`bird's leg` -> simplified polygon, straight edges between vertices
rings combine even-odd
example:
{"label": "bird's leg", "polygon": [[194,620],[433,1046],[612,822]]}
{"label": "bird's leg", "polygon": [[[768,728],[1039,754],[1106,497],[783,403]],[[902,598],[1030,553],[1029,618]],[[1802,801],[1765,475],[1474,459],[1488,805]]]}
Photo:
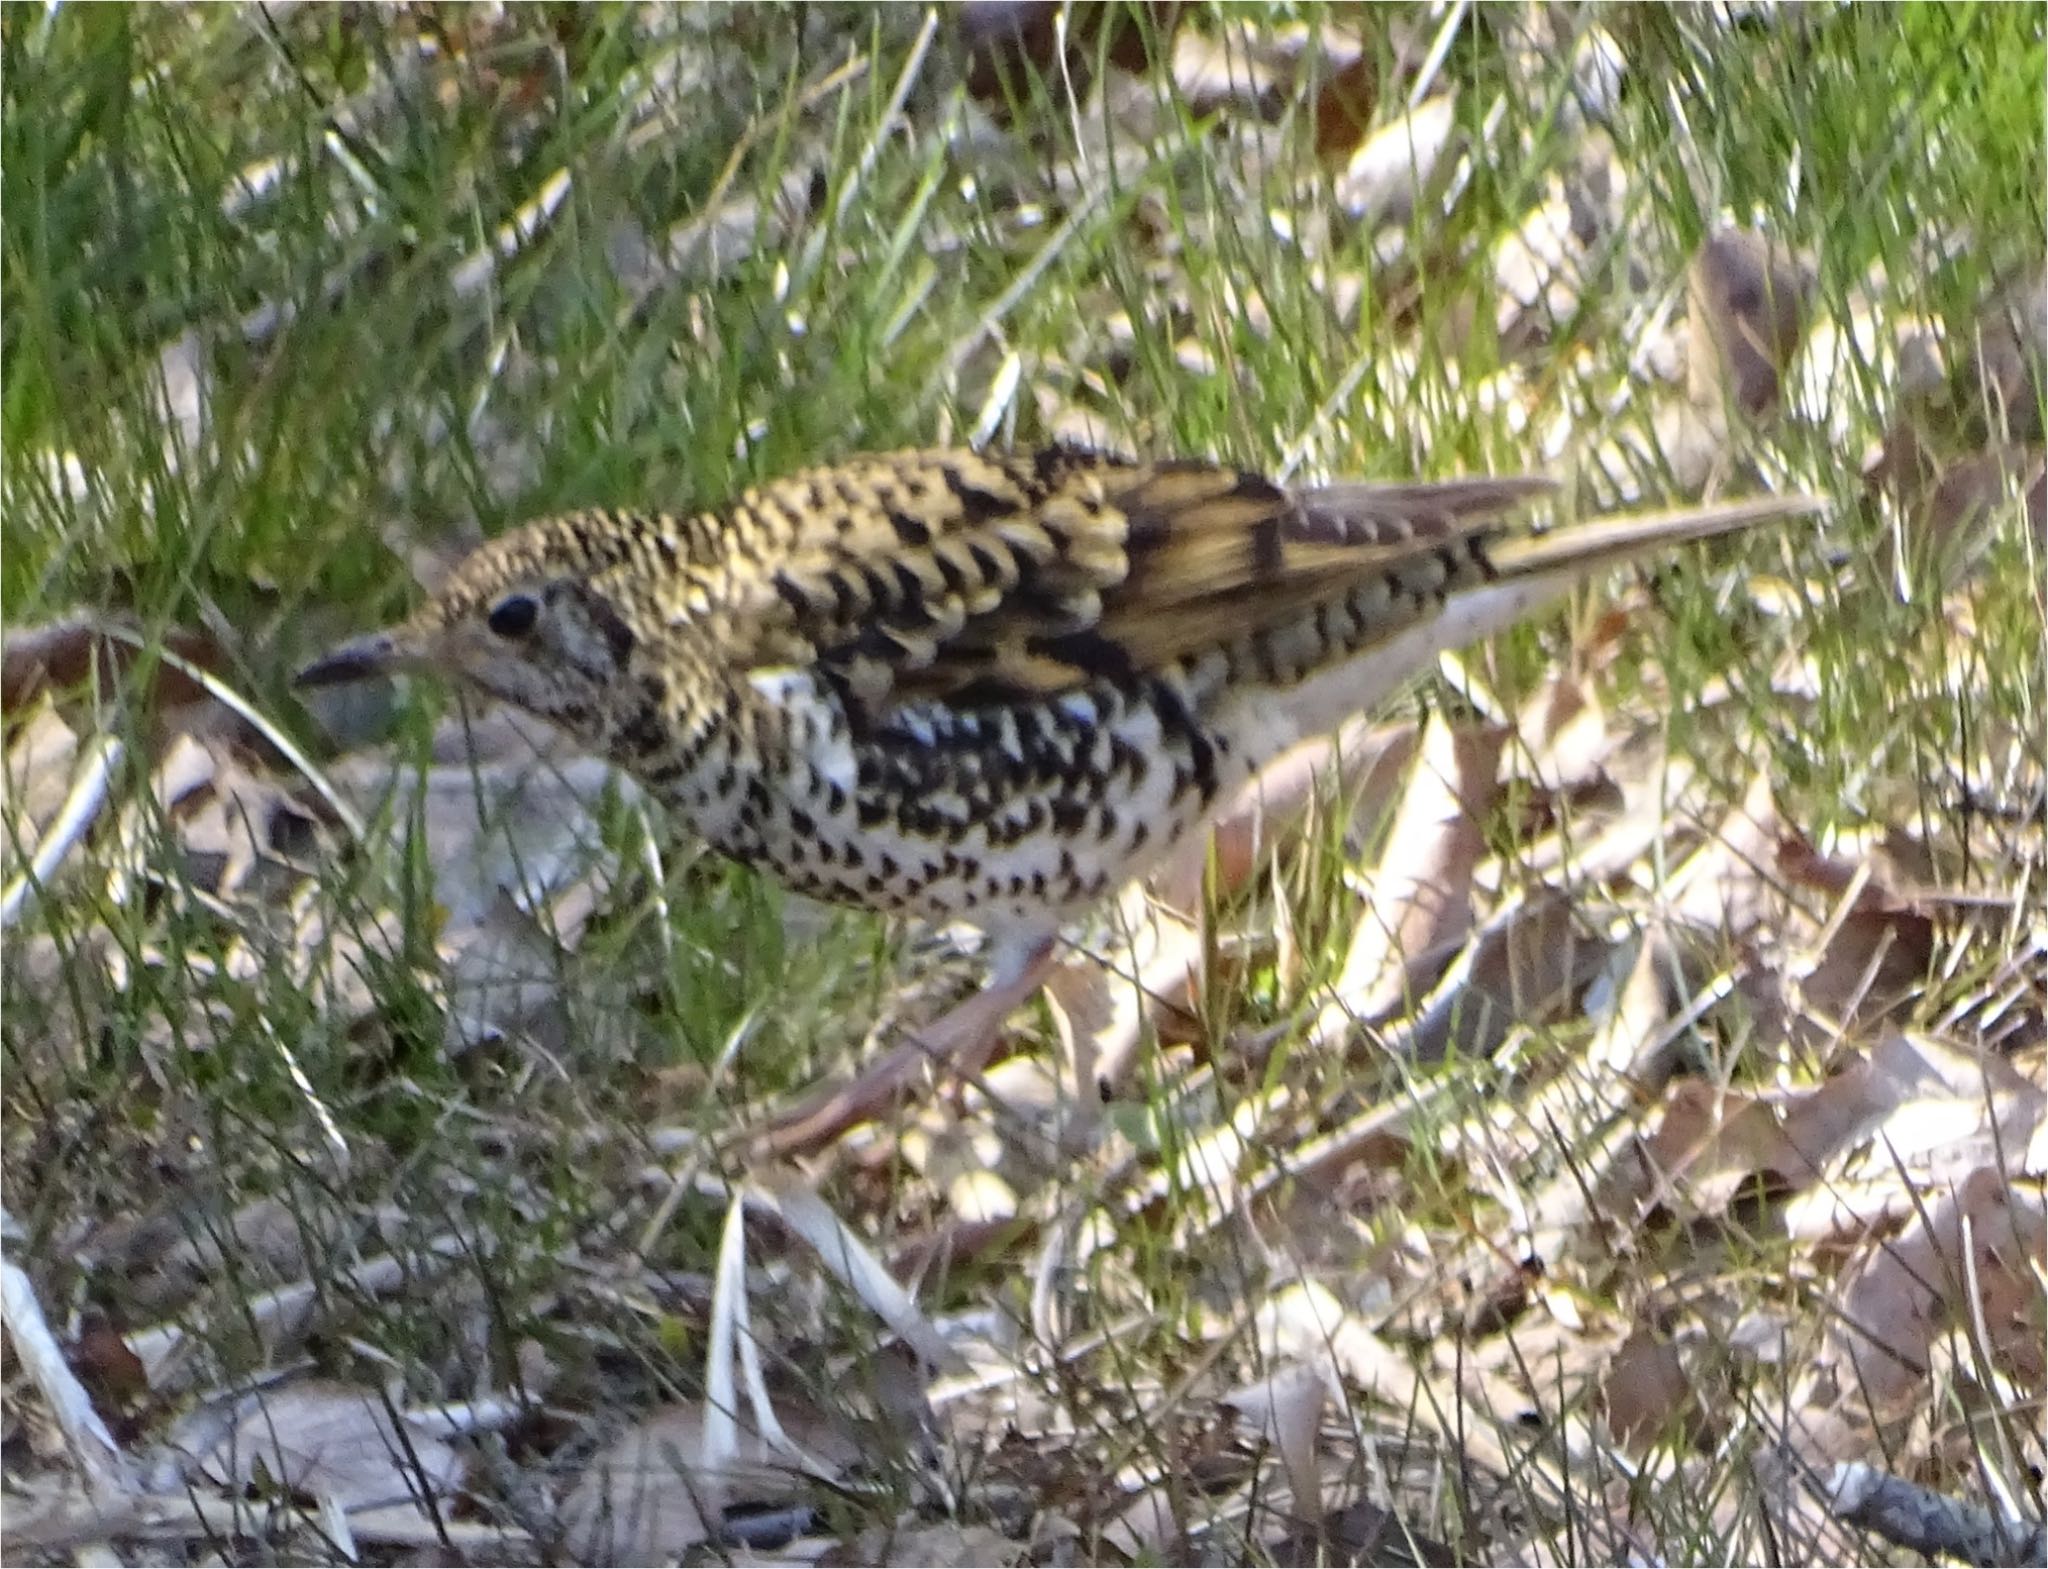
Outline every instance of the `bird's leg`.
{"label": "bird's leg", "polygon": [[989,981],[979,992],[923,1027],[847,1083],[824,1085],[779,1117],[747,1146],[750,1155],[780,1159],[813,1151],[885,1108],[927,1067],[937,1073],[976,1073],[995,1045],[1004,1019],[1038,990],[1054,967],[1055,940],[1047,937],[998,957]]}

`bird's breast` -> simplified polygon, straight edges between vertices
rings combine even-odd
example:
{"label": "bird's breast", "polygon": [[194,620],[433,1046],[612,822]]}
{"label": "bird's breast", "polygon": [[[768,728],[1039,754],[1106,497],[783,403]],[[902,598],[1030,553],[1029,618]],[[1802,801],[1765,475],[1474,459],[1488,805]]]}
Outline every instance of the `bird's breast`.
{"label": "bird's breast", "polygon": [[971,708],[934,701],[900,706],[858,723],[827,683],[793,676],[780,682],[753,745],[714,740],[688,778],[656,783],[664,796],[713,845],[806,895],[873,910],[1002,927],[1048,927],[1092,905],[1147,868],[1202,822],[1224,785],[1241,776],[1229,737],[1212,735],[1185,691],[1163,679],[1121,686],[1105,683],[1042,699]]}

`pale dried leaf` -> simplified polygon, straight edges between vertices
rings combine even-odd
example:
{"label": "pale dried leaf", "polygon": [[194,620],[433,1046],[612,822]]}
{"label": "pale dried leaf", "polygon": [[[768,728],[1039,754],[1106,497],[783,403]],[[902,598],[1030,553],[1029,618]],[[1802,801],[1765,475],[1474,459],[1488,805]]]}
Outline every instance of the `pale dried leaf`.
{"label": "pale dried leaf", "polygon": [[1750,782],[1742,801],[1728,810],[1706,843],[1685,860],[1659,890],[1669,920],[1694,927],[1714,937],[1743,942],[1761,928],[1766,929],[1781,906],[1773,888],[1775,856],[1784,831],[1767,774],[1759,772]]}
{"label": "pale dried leaf", "polygon": [[1322,1506],[1322,1479],[1317,1446],[1323,1414],[1330,1394],[1326,1369],[1296,1361],[1275,1369],[1264,1377],[1223,1397],[1223,1404],[1241,1412],[1259,1436],[1278,1449],[1293,1497],[1292,1512],[1297,1517]]}
{"label": "pale dried leaf", "polygon": [[1605,714],[1591,685],[1579,675],[1561,674],[1545,681],[1518,714],[1514,731],[1526,750],[1511,754],[1511,761],[1550,791],[1570,792],[1599,780],[1620,739],[1609,728]]}
{"label": "pale dried leaf", "polygon": [[17,727],[0,766],[0,810],[5,812],[4,838],[0,838],[0,867],[11,869],[21,848],[33,845],[62,804],[69,789],[80,737],[59,713],[53,703],[45,701],[26,722]]}
{"label": "pale dried leaf", "polygon": [[[655,1563],[682,1555],[711,1537],[707,1516],[718,1513],[710,1498],[721,1493],[730,1505],[768,1505],[797,1501],[808,1495],[814,1481],[751,1428],[739,1425],[732,1459],[712,1471],[702,1465],[709,1413],[700,1402],[664,1406],[612,1440],[593,1458],[562,1507],[570,1550],[586,1562]],[[830,1467],[815,1479],[832,1482],[861,1459],[861,1447],[823,1418],[783,1409],[778,1418],[806,1452]]]}
{"label": "pale dried leaf", "polygon": [[959,1367],[961,1358],[882,1263],[802,1178],[787,1170],[758,1172],[750,1199],[775,1216],[814,1250],[821,1261],[931,1368],[949,1370]]}
{"label": "pale dried leaf", "polygon": [[128,1461],[50,1331],[29,1276],[11,1262],[0,1262],[0,1323],[4,1323],[16,1358],[51,1409],[76,1465],[95,1488],[121,1492],[134,1491],[135,1484]]}
{"label": "pale dried leaf", "polygon": [[1388,1016],[1426,988],[1470,924],[1473,873],[1486,847],[1481,825],[1492,808],[1504,736],[1490,729],[1455,731],[1437,714],[1424,732],[1420,753],[1395,816],[1384,854],[1371,879],[1371,896],[1360,916],[1331,1000],[1317,1021],[1315,1039],[1337,1040],[1358,1020],[1373,1022]]}
{"label": "pale dried leaf", "polygon": [[1921,1397],[1938,1338],[1953,1325],[1982,1321],[1991,1342],[1982,1348],[2004,1372],[2038,1392],[2044,1375],[2043,1336],[2048,1320],[2042,1289],[2048,1210],[1992,1170],[1980,1170],[1940,1197],[1897,1238],[1875,1244],[1836,1284],[1839,1319],[1831,1339],[1832,1354],[1846,1362],[1859,1399],[1881,1420],[1911,1408]]}
{"label": "pale dried leaf", "polygon": [[1115,944],[1107,955],[1078,952],[1057,970],[1047,989],[1070,1069],[1069,1086],[1081,1105],[1122,1084],[1142,1039],[1143,1025],[1184,1010],[1200,974],[1204,940],[1192,914],[1201,908],[1205,874],[1212,873],[1216,892],[1225,898],[1246,887],[1276,847],[1293,839],[1318,792],[1327,786],[1349,805],[1355,822],[1376,824],[1412,755],[1417,738],[1412,727],[1373,726],[1354,718],[1331,737],[1303,743],[1272,761],[1212,819],[1209,834],[1182,847],[1141,889],[1127,890],[1118,903]]}
{"label": "pale dried leaf", "polygon": [[237,1487],[268,1485],[353,1508],[400,1503],[422,1496],[447,1497],[461,1486],[468,1467],[457,1450],[433,1436],[397,1429],[383,1400],[372,1390],[333,1382],[309,1380],[250,1397],[220,1444],[199,1458],[200,1469],[212,1482]]}
{"label": "pale dried leaf", "polygon": [[883,1569],[948,1569],[957,1565],[1012,1566],[1032,1559],[1032,1543],[1014,1540],[989,1527],[942,1522],[928,1525],[877,1526],[862,1532],[843,1550],[837,1544],[816,1561],[821,1565],[848,1564],[876,1565]]}
{"label": "pale dried leaf", "polygon": [[1245,28],[1227,28],[1216,36],[1181,28],[1174,36],[1171,66],[1172,79],[1193,112],[1199,115],[1230,111],[1268,119],[1278,114],[1283,102],[1283,83],[1262,55],[1253,31]]}
{"label": "pale dried leaf", "polygon": [[[1615,1164],[1602,1188],[1602,1205],[1628,1215],[1671,1200],[1675,1184],[1704,1213],[1717,1213],[1737,1190],[1758,1177],[1798,1191],[1821,1185],[1787,1220],[1804,1234],[1825,1228],[1852,1235],[1898,1212],[1902,1196],[1892,1172],[1939,1188],[2017,1163],[2042,1122],[2046,1095],[2000,1061],[1957,1051],[1928,1037],[1894,1033],[1883,1038],[1867,1055],[1808,1090],[1766,1099],[1687,1078],[1670,1086],[1655,1129]],[[1867,1186],[1845,1186],[1841,1181],[1852,1155],[1873,1163],[1879,1179]]]}
{"label": "pale dried leaf", "polygon": [[596,813],[607,790],[632,798],[633,787],[605,763],[580,755],[543,726],[496,711],[475,723],[450,722],[433,738],[434,762],[418,776],[377,755],[349,759],[330,773],[338,789],[368,805],[393,792],[392,822],[399,833],[416,817],[431,855],[435,895],[443,917],[437,940],[449,1002],[450,1048],[483,1043],[524,1026],[559,995],[561,951],[574,943],[612,874]]}
{"label": "pale dried leaf", "polygon": [[[1783,1136],[1812,1173],[1828,1172],[1851,1145],[1875,1139],[1874,1158],[1888,1168],[1895,1160],[1914,1180],[1943,1185],[1961,1181],[1981,1170],[1997,1171],[2017,1161],[2042,1124],[2048,1095],[2000,1059],[1960,1050],[1928,1035],[1892,1031],[1862,1057],[1784,1111]],[[1783,1174],[1800,1181],[1797,1170]]]}
{"label": "pale dried leaf", "polygon": [[1446,92],[1431,98],[1366,138],[1334,183],[1334,194],[1341,208],[1352,217],[1368,223],[1403,224],[1443,172],[1447,155],[1458,142],[1455,95]]}

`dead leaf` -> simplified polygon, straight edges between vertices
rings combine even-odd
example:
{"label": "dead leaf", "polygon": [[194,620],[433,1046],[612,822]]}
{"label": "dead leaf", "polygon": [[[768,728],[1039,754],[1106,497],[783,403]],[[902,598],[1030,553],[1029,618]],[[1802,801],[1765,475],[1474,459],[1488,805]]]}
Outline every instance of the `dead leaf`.
{"label": "dead leaf", "polygon": [[1698,1078],[1682,1078],[1668,1088],[1653,1130],[1620,1155],[1600,1187],[1599,1210],[1621,1216],[1626,1224],[1638,1223],[1655,1208],[1674,1206],[1682,1193],[1684,1214],[1719,1214],[1740,1189],[1768,1172],[1802,1184],[1814,1175],[1811,1164],[1780,1130],[1771,1106],[1759,1097],[1718,1087]]}
{"label": "dead leaf", "polygon": [[[1998,1058],[1958,1048],[1924,1033],[1890,1032],[1865,1055],[1787,1108],[1783,1121],[1784,1137],[1810,1172],[1827,1172],[1848,1148],[1867,1139],[1876,1140],[1871,1158],[1886,1170],[1900,1164],[1912,1180],[1945,1187],[1983,1170],[2013,1170],[2048,1114],[2048,1094]],[[1782,1173],[1796,1181],[1803,1180],[1797,1167]]]}
{"label": "dead leaf", "polygon": [[1016,1541],[989,1527],[944,1522],[931,1525],[877,1526],[863,1531],[843,1548],[835,1544],[814,1561],[821,1567],[836,1565],[873,1565],[888,1569],[947,1569],[956,1565],[1012,1566],[1032,1559],[1032,1543]]}
{"label": "dead leaf", "polygon": [[1516,1029],[1559,1019],[1609,963],[1613,943],[1590,930],[1567,895],[1547,890],[1509,905],[1469,941],[1415,1015],[1381,1032],[1382,1045],[1418,1062],[1437,1062],[1453,1051],[1463,1059],[1491,1055]]}
{"label": "dead leaf", "polygon": [[1425,101],[1366,139],[1334,182],[1333,192],[1342,211],[1368,225],[1405,223],[1448,169],[1448,156],[1459,141],[1454,94],[1442,93]]}
{"label": "dead leaf", "polygon": [[1273,1370],[1268,1375],[1223,1397],[1222,1404],[1241,1413],[1258,1437],[1277,1448],[1293,1497],[1292,1513],[1298,1516],[1322,1506],[1323,1483],[1317,1449],[1323,1415],[1331,1391],[1325,1370],[1298,1361]]}
{"label": "dead leaf", "polygon": [[1938,1339],[1951,1325],[1983,1322],[1993,1364],[2037,1396],[2044,1386],[2043,1342],[2048,1320],[2041,1284],[2048,1251],[2043,1242],[2048,1214],[2036,1199],[2018,1193],[2000,1173],[1985,1168],[1935,1200],[1899,1237],[1875,1244],[1837,1284],[1838,1325],[1831,1337],[1831,1354],[1846,1361],[1854,1389],[1880,1422],[1911,1408],[1920,1398]]}
{"label": "dead leaf", "polygon": [[121,1426],[151,1394],[148,1371],[110,1319],[97,1311],[82,1314],[79,1330],[68,1360],[91,1396],[94,1406],[121,1437]]}
{"label": "dead leaf", "polygon": [[1362,1501],[1330,1511],[1308,1525],[1262,1545],[1271,1563],[1379,1566],[1383,1569],[1430,1569],[1468,1562],[1468,1557],[1441,1540],[1414,1532],[1397,1516],[1372,1503]]}
{"label": "dead leaf", "polygon": [[1350,160],[1374,122],[1383,89],[1381,64],[1364,50],[1325,78],[1314,100],[1315,152],[1325,165]]}
{"label": "dead leaf", "polygon": [[731,1463],[708,1469],[704,1465],[708,1412],[699,1402],[670,1404],[644,1418],[608,1443],[589,1463],[564,1504],[562,1516],[571,1552],[586,1562],[655,1563],[683,1555],[714,1536],[707,1515],[723,1515],[712,1499],[723,1496],[727,1507],[797,1502],[809,1495],[816,1481],[833,1482],[862,1458],[861,1446],[821,1416],[792,1411],[777,1413],[786,1433],[831,1470],[816,1477],[805,1475],[752,1428],[739,1426],[737,1452]]}
{"label": "dead leaf", "polygon": [[1292,839],[1325,778],[1354,814],[1375,826],[1417,739],[1411,728],[1375,726],[1353,719],[1334,736],[1301,744],[1273,761],[1213,820],[1207,838],[1190,841],[1153,875],[1146,888],[1127,890],[1120,901],[1112,951],[1104,956],[1078,951],[1057,970],[1048,987],[1067,1062],[1071,1092],[1084,1104],[1123,1082],[1147,1023],[1185,1015],[1203,958],[1203,937],[1194,917],[1201,907],[1204,877],[1212,868],[1216,892],[1226,898],[1246,887],[1275,847]]}
{"label": "dead leaf", "polygon": [[[1902,1170],[1906,1180],[1938,1189],[1969,1180],[1979,1171],[2014,1171],[2048,1111],[2048,1095],[2001,1061],[1952,1048],[1930,1037],[1893,1032],[1860,1059],[1807,1090],[1771,1097],[1718,1088],[1698,1079],[1677,1080],[1668,1091],[1654,1131],[1615,1163],[1602,1187],[1601,1206],[1635,1219],[1682,1188],[1691,1209],[1715,1215],[1739,1189],[1758,1178],[1798,1193],[1814,1189],[1809,1201],[1787,1213],[1787,1225],[1800,1234],[1855,1235],[1897,1213],[1901,1194],[1897,1180],[1861,1188],[1844,1183],[1853,1156],[1865,1159],[1883,1176]],[[1812,1207],[1831,1218],[1825,1228],[1804,1214]]]}
{"label": "dead leaf", "polygon": [[1805,334],[1816,277],[1813,263],[1757,231],[1725,225],[1708,236],[1690,270],[1688,300],[1693,332],[1690,391],[1693,403],[1707,409],[1731,407],[1754,419],[1778,407],[1783,376]]}
{"label": "dead leaf", "polygon": [[[177,729],[215,728],[232,720],[193,677],[138,647],[139,634],[125,624],[88,611],[47,623],[10,627],[0,645],[0,712],[15,714],[42,692],[60,693],[89,684],[95,701],[106,704],[119,697],[135,671],[146,663],[150,672],[147,688],[128,695],[144,713]],[[231,659],[210,634],[175,626],[163,631],[156,644],[184,663],[216,675],[228,668]]]}
{"label": "dead leaf", "polygon": [[272,1486],[348,1509],[405,1503],[421,1496],[450,1497],[462,1484],[468,1467],[455,1448],[429,1434],[397,1428],[383,1399],[371,1390],[333,1382],[309,1380],[249,1397],[221,1442],[198,1460],[202,1473],[218,1484],[235,1487]]}
{"label": "dead leaf", "polygon": [[1931,917],[1910,909],[1876,910],[1854,910],[1837,922],[1824,949],[1801,965],[1793,980],[1799,1004],[1833,1030],[1896,1018],[1921,995],[1935,951],[1936,930]]}
{"label": "dead leaf", "polygon": [[1172,40],[1172,79],[1196,116],[1233,110],[1260,119],[1275,119],[1284,105],[1285,84],[1263,58],[1250,29],[1228,27],[1218,36],[1180,29]]}
{"label": "dead leaf", "polygon": [[7,744],[4,765],[0,765],[0,809],[6,813],[5,839],[0,841],[0,864],[9,864],[21,847],[34,844],[59,810],[70,790],[80,735],[63,719],[53,701],[45,701],[16,729]]}
{"label": "dead leaf", "polygon": [[471,722],[451,719],[434,737],[432,761],[422,776],[397,768],[388,753],[349,758],[329,771],[335,787],[370,811],[387,792],[396,797],[389,819],[400,834],[417,818],[427,849],[442,919],[437,939],[449,1003],[449,1045],[458,1050],[517,1031],[552,1004],[560,992],[560,953],[574,946],[612,874],[596,813],[607,790],[632,798],[636,789],[605,763],[582,755],[552,731],[499,709]]}
{"label": "dead leaf", "polygon": [[1691,926],[1712,937],[1740,943],[1768,924],[1781,907],[1772,884],[1776,854],[1785,834],[1768,777],[1760,771],[1750,782],[1742,801],[1728,810],[1705,843],[1682,862],[1658,891],[1675,923]]}
{"label": "dead leaf", "polygon": [[1378,1022],[1426,991],[1472,920],[1473,873],[1486,848],[1482,827],[1494,804],[1504,732],[1474,727],[1455,732],[1439,713],[1431,718],[1389,834],[1382,860],[1372,873],[1370,898],[1360,914],[1333,996],[1317,1020],[1315,1040],[1341,1038],[1357,1021]]}
{"label": "dead leaf", "polygon": [[1183,6],[1176,0],[1150,0],[1138,7],[1093,0],[1064,4],[1059,0],[966,0],[956,11],[958,35],[967,54],[967,90],[999,119],[1007,119],[1011,102],[1028,103],[1032,79],[1071,81],[1076,97],[1084,97],[1098,57],[1127,72],[1144,72],[1150,64],[1155,43],[1170,47],[1182,19]]}
{"label": "dead leaf", "polygon": [[1609,1427],[1632,1454],[1641,1459],[1659,1447],[1670,1446],[1682,1451],[1700,1444],[1707,1437],[1706,1415],[1674,1343],[1639,1324],[1615,1351],[1600,1378],[1599,1392]]}

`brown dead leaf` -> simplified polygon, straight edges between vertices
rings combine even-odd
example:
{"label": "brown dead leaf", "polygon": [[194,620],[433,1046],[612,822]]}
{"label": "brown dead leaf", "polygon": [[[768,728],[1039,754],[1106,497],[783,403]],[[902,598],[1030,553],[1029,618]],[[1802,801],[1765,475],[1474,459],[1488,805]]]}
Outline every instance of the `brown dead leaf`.
{"label": "brown dead leaf", "polygon": [[1599,1380],[1599,1394],[1609,1427],[1638,1460],[1664,1444],[1689,1449],[1707,1438],[1707,1417],[1674,1343],[1639,1324],[1615,1351]]}
{"label": "brown dead leaf", "polygon": [[217,1484],[235,1487],[269,1486],[350,1508],[407,1503],[422,1496],[449,1497],[462,1485],[468,1465],[452,1446],[422,1430],[399,1431],[385,1403],[374,1391],[330,1381],[308,1380],[249,1397],[220,1443],[197,1460],[202,1473]]}
{"label": "brown dead leaf", "polygon": [[118,1439],[127,1437],[123,1427],[150,1395],[148,1371],[110,1319],[96,1311],[81,1315],[79,1332],[69,1354],[69,1363],[90,1395],[95,1408],[115,1432]]}
{"label": "brown dead leaf", "polygon": [[1370,897],[1360,916],[1333,995],[1316,1022],[1315,1039],[1333,1040],[1348,1032],[1355,1022],[1382,1020],[1427,989],[1471,923],[1472,875],[1486,848],[1482,828],[1495,800],[1504,733],[1476,727],[1454,732],[1440,714],[1433,716],[1422,738],[1420,752],[1397,810],[1381,863],[1372,873]]}
{"label": "brown dead leaf", "polygon": [[[242,723],[216,703],[196,679],[137,646],[135,629],[88,611],[48,623],[10,627],[0,645],[0,712],[12,717],[41,693],[55,694],[89,686],[95,701],[104,705],[121,696],[139,668],[149,668],[148,685],[139,693],[126,693],[139,711],[173,730],[223,730]],[[163,631],[158,644],[182,662],[216,675],[230,667],[230,657],[211,634],[176,626]]]}
{"label": "brown dead leaf", "polygon": [[1332,72],[1322,83],[1314,101],[1314,145],[1318,159],[1327,164],[1349,161],[1374,121],[1383,90],[1381,62],[1362,50],[1357,57]]}
{"label": "brown dead leaf", "polygon": [[1399,1517],[1372,1503],[1360,1501],[1328,1512],[1308,1525],[1261,1544],[1270,1563],[1380,1566],[1385,1569],[1431,1569],[1468,1562],[1468,1558],[1443,1541],[1411,1530]]}
{"label": "brown dead leaf", "polygon": [[[1943,1189],[1983,1171],[2015,1171],[2048,1111],[2048,1095],[2000,1060],[1957,1050],[1929,1037],[1892,1033],[1865,1055],[1807,1091],[1770,1097],[1717,1088],[1699,1079],[1680,1079],[1669,1088],[1654,1131],[1618,1159],[1602,1186],[1602,1208],[1636,1219],[1682,1188],[1692,1209],[1714,1215],[1744,1186],[1757,1178],[1811,1197],[1787,1213],[1787,1226],[1801,1234],[1857,1235],[1899,1211],[1898,1182],[1855,1185],[1842,1181],[1859,1155],[1880,1176],[1901,1172],[1912,1183]],[[1830,1219],[1825,1229],[1803,1211],[1816,1206]]]}
{"label": "brown dead leaf", "polygon": [[1698,1078],[1677,1079],[1668,1089],[1653,1130],[1621,1154],[1600,1188],[1599,1208],[1634,1224],[1656,1208],[1671,1206],[1682,1191],[1687,1213],[1718,1214],[1747,1183],[1768,1172],[1810,1178],[1812,1169],[1779,1128],[1769,1104],[1752,1095],[1720,1089]]}
{"label": "brown dead leaf", "polygon": [[1708,236],[1690,270],[1688,300],[1693,333],[1689,388],[1694,404],[1707,408],[1730,407],[1754,419],[1765,415],[1779,406],[1782,378],[1806,332],[1816,275],[1813,263],[1755,230],[1725,225]]}
{"label": "brown dead leaf", "polygon": [[1164,1011],[1186,1009],[1203,960],[1203,940],[1197,912],[1181,911],[1154,899],[1143,886],[1129,888],[1119,899],[1113,937],[1103,954],[1077,950],[1048,980],[1046,995],[1052,1006],[1068,1070],[1068,1087],[1077,1104],[1085,1106],[1122,1082],[1136,1056],[1146,1023]]}
{"label": "brown dead leaf", "polygon": [[1961,583],[1980,561],[2006,506],[2024,506],[2028,526],[2037,537],[2048,543],[2048,464],[2041,449],[2010,445],[1998,446],[1954,460],[1945,467],[1921,463],[1909,431],[1895,427],[1877,461],[1864,471],[1867,484],[1889,488],[1899,506],[1895,527],[1885,534],[1881,559],[1892,581],[1930,581],[1948,588]]}
{"label": "brown dead leaf", "polygon": [[1955,583],[1973,568],[2004,505],[2018,497],[2035,536],[2048,540],[2048,469],[2044,469],[2040,409],[2048,347],[2048,278],[2034,268],[1997,293],[1961,342],[1943,344],[1938,325],[1928,325],[1902,347],[1893,413],[1877,452],[1863,469],[1866,487],[1891,499],[1896,510],[1884,545],[1891,577],[1908,586],[1931,571],[1934,582]]}
{"label": "brown dead leaf", "polygon": [[1979,1170],[1934,1201],[1896,1238],[1875,1244],[1837,1284],[1836,1297],[1840,1315],[1830,1353],[1845,1362],[1861,1398],[1880,1422],[1903,1412],[1920,1399],[1938,1339],[1953,1325],[1983,1324],[1993,1365],[2038,1398],[2044,1380],[2044,1333],[2048,1333],[2048,1301],[2042,1294],[2043,1267],[2048,1265],[2048,1214],[2037,1199],[2021,1194],[1995,1170]]}
{"label": "brown dead leaf", "polygon": [[1979,319],[1971,350],[1962,364],[1965,393],[1980,400],[1991,444],[2038,443],[2043,439],[2042,412],[2044,391],[2048,391],[2048,272],[2037,266],[2028,269],[1996,293]]}
{"label": "brown dead leaf", "polygon": [[1439,1061],[1454,1050],[1462,1059],[1491,1055],[1517,1028],[1559,1019],[1610,962],[1612,944],[1587,928],[1567,895],[1547,890],[1513,904],[1474,935],[1412,1020],[1382,1032],[1385,1046],[1422,1063]]}
{"label": "brown dead leaf", "polygon": [[1911,909],[1854,910],[1837,922],[1824,949],[1803,966],[1794,979],[1801,1009],[1823,1021],[1830,1030],[1896,1018],[1909,1008],[1922,991],[1935,953],[1936,931],[1932,918]]}
{"label": "brown dead leaf", "polygon": [[1053,81],[1063,72],[1077,96],[1083,96],[1099,56],[1127,73],[1147,70],[1154,42],[1170,47],[1182,19],[1183,6],[1176,0],[1149,0],[1142,8],[1093,0],[1064,4],[1059,0],[964,0],[955,14],[960,41],[967,54],[967,90],[999,119],[1007,118],[1011,103],[1027,103],[1032,78]]}

